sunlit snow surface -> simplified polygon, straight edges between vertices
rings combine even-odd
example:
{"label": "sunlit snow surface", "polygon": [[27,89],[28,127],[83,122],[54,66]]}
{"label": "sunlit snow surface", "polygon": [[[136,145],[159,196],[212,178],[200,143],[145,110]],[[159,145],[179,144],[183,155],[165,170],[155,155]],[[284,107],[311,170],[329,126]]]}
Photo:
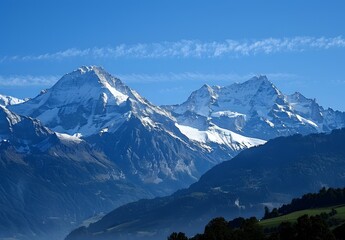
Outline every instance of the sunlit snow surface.
{"label": "sunlit snow surface", "polygon": [[14,97],[2,95],[0,95],[0,105],[3,106],[13,105],[25,102],[25,100],[16,98]]}
{"label": "sunlit snow surface", "polygon": [[207,129],[203,131],[193,127],[176,124],[182,133],[190,139],[202,143],[214,143],[227,146],[234,150],[238,150],[255,146],[266,143],[266,141],[259,139],[245,137],[235,133],[229,130],[220,128],[216,126],[212,126]]}

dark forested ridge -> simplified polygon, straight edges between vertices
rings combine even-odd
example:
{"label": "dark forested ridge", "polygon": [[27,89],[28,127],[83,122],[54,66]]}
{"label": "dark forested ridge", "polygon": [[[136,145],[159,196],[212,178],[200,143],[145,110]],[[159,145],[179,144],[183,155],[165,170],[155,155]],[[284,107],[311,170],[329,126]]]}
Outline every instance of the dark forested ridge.
{"label": "dark forested ridge", "polygon": [[[254,217],[246,219],[242,218],[234,219],[233,221],[227,222],[224,218],[220,217],[213,219],[206,225],[203,233],[189,238],[182,232],[177,233],[175,232],[170,235],[166,240],[343,240],[345,235],[345,224],[343,224],[333,230],[331,230],[327,224],[322,218],[321,216],[313,216],[303,215],[297,219],[297,223],[286,222],[282,222],[273,232],[265,233],[264,228],[261,226],[259,221]],[[239,225],[235,226],[232,225],[235,220]]]}
{"label": "dark forested ridge", "polygon": [[317,208],[326,207],[345,204],[345,188],[330,188],[326,189],[324,186],[318,193],[309,193],[304,195],[300,198],[296,198],[292,200],[290,204],[285,204],[278,208],[273,208],[271,212],[267,209],[269,208],[265,208],[265,214],[263,219],[267,219],[279,216],[288,214],[300,210]]}
{"label": "dark forested ridge", "polygon": [[337,206],[345,204],[345,189],[323,188],[317,193],[309,193],[304,195],[300,198],[293,199],[289,204],[284,205],[278,209],[273,209],[271,213],[266,211],[263,219],[277,218],[279,215],[293,213],[298,215],[298,211],[323,207],[330,207],[334,206],[329,213],[325,212],[312,216],[308,216],[307,214],[303,214],[294,220],[288,218],[284,219],[274,227],[267,227],[264,221],[262,222],[253,217],[247,219],[239,217],[228,222],[222,217],[218,217],[211,220],[204,228],[204,232],[189,238],[182,232],[174,232],[166,239],[171,240],[260,240],[341,240],[345,239],[345,220],[343,216],[337,215],[337,211],[334,208]]}

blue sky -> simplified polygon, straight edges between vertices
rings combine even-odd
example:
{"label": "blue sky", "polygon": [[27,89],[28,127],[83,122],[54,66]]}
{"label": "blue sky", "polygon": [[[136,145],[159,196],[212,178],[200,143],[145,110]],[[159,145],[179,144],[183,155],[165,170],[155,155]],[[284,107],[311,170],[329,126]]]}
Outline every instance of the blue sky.
{"label": "blue sky", "polygon": [[158,0],[116,0],[51,1],[43,0],[37,1],[1,0],[0,5],[0,93],[21,97],[34,97],[42,89],[51,87],[62,75],[75,69],[82,65],[100,65],[114,75],[119,77],[128,85],[156,104],[170,104],[183,102],[191,92],[206,83],[210,85],[228,85],[234,82],[244,81],[256,74],[264,74],[285,93],[292,93],[298,91],[311,98],[316,98],[321,105],[344,111],[345,70],[345,1],[339,1],[228,1],[176,0],[172,1]]}

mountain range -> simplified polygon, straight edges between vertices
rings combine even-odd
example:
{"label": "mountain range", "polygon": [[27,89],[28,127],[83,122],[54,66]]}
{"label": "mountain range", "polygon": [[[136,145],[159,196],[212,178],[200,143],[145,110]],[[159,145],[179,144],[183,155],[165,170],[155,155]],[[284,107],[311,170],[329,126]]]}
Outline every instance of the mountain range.
{"label": "mountain range", "polygon": [[109,211],[123,204],[143,198],[150,198],[170,194],[195,182],[209,169],[219,163],[232,158],[245,149],[260,145],[273,138],[297,133],[304,134],[327,131],[345,126],[345,113],[324,108],[318,105],[315,100],[305,98],[300,94],[284,95],[264,76],[257,76],[243,83],[238,83],[225,87],[216,86],[212,87],[206,85],[191,94],[187,101],[179,105],[157,107],[100,67],[84,66],[63,76],[52,88],[43,91],[35,98],[22,100],[3,96],[0,109],[0,121],[1,191],[3,195],[0,199],[1,208],[0,237],[14,237],[20,239],[34,239],[59,238],[87,218],[94,217],[99,213]]}
{"label": "mountain range", "polygon": [[54,131],[66,134],[85,140],[95,148],[100,149],[114,162],[120,166],[126,177],[134,181],[148,185],[153,185],[153,190],[159,194],[170,193],[180,187],[187,186],[198,179],[201,174],[217,163],[230,158],[237,154],[242,149],[264,143],[262,140],[244,137],[230,131],[213,134],[218,138],[223,137],[227,141],[223,143],[217,143],[221,151],[216,151],[209,145],[192,141],[180,130],[185,126],[177,124],[175,119],[170,112],[152,104],[137,93],[125,85],[118,79],[112,76],[99,67],[82,67],[64,76],[50,89],[43,92],[38,96],[21,104],[10,106],[10,110],[22,115],[38,119],[46,126]]}
{"label": "mountain range", "polygon": [[180,127],[181,131],[199,133],[192,136],[196,141],[203,141],[202,132],[211,132],[215,130],[225,132],[228,130],[238,134],[261,139],[266,140],[281,136],[286,136],[294,134],[307,134],[315,132],[325,132],[335,129],[345,127],[345,112],[335,111],[331,108],[325,109],[316,102],[315,99],[309,99],[297,92],[291,95],[285,95],[271,82],[264,76],[256,76],[243,83],[237,83],[224,87],[203,85],[199,90],[193,92],[185,102],[179,105],[166,106],[166,109],[170,110],[176,118],[178,123],[189,127]]}

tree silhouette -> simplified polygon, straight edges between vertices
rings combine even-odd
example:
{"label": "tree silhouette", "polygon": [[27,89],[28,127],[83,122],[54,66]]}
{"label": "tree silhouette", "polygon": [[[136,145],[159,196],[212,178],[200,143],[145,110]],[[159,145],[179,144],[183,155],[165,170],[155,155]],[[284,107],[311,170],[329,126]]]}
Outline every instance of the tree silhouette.
{"label": "tree silhouette", "polygon": [[338,227],[333,230],[333,233],[337,240],[345,240],[345,224],[342,224],[342,225]]}
{"label": "tree silhouette", "polygon": [[227,240],[231,238],[231,231],[228,225],[228,223],[223,217],[219,217],[211,220],[206,226],[204,232],[204,239],[207,240]]}
{"label": "tree silhouette", "polygon": [[180,232],[178,233],[174,232],[166,239],[169,240],[188,240],[188,238],[185,234],[185,233]]}

